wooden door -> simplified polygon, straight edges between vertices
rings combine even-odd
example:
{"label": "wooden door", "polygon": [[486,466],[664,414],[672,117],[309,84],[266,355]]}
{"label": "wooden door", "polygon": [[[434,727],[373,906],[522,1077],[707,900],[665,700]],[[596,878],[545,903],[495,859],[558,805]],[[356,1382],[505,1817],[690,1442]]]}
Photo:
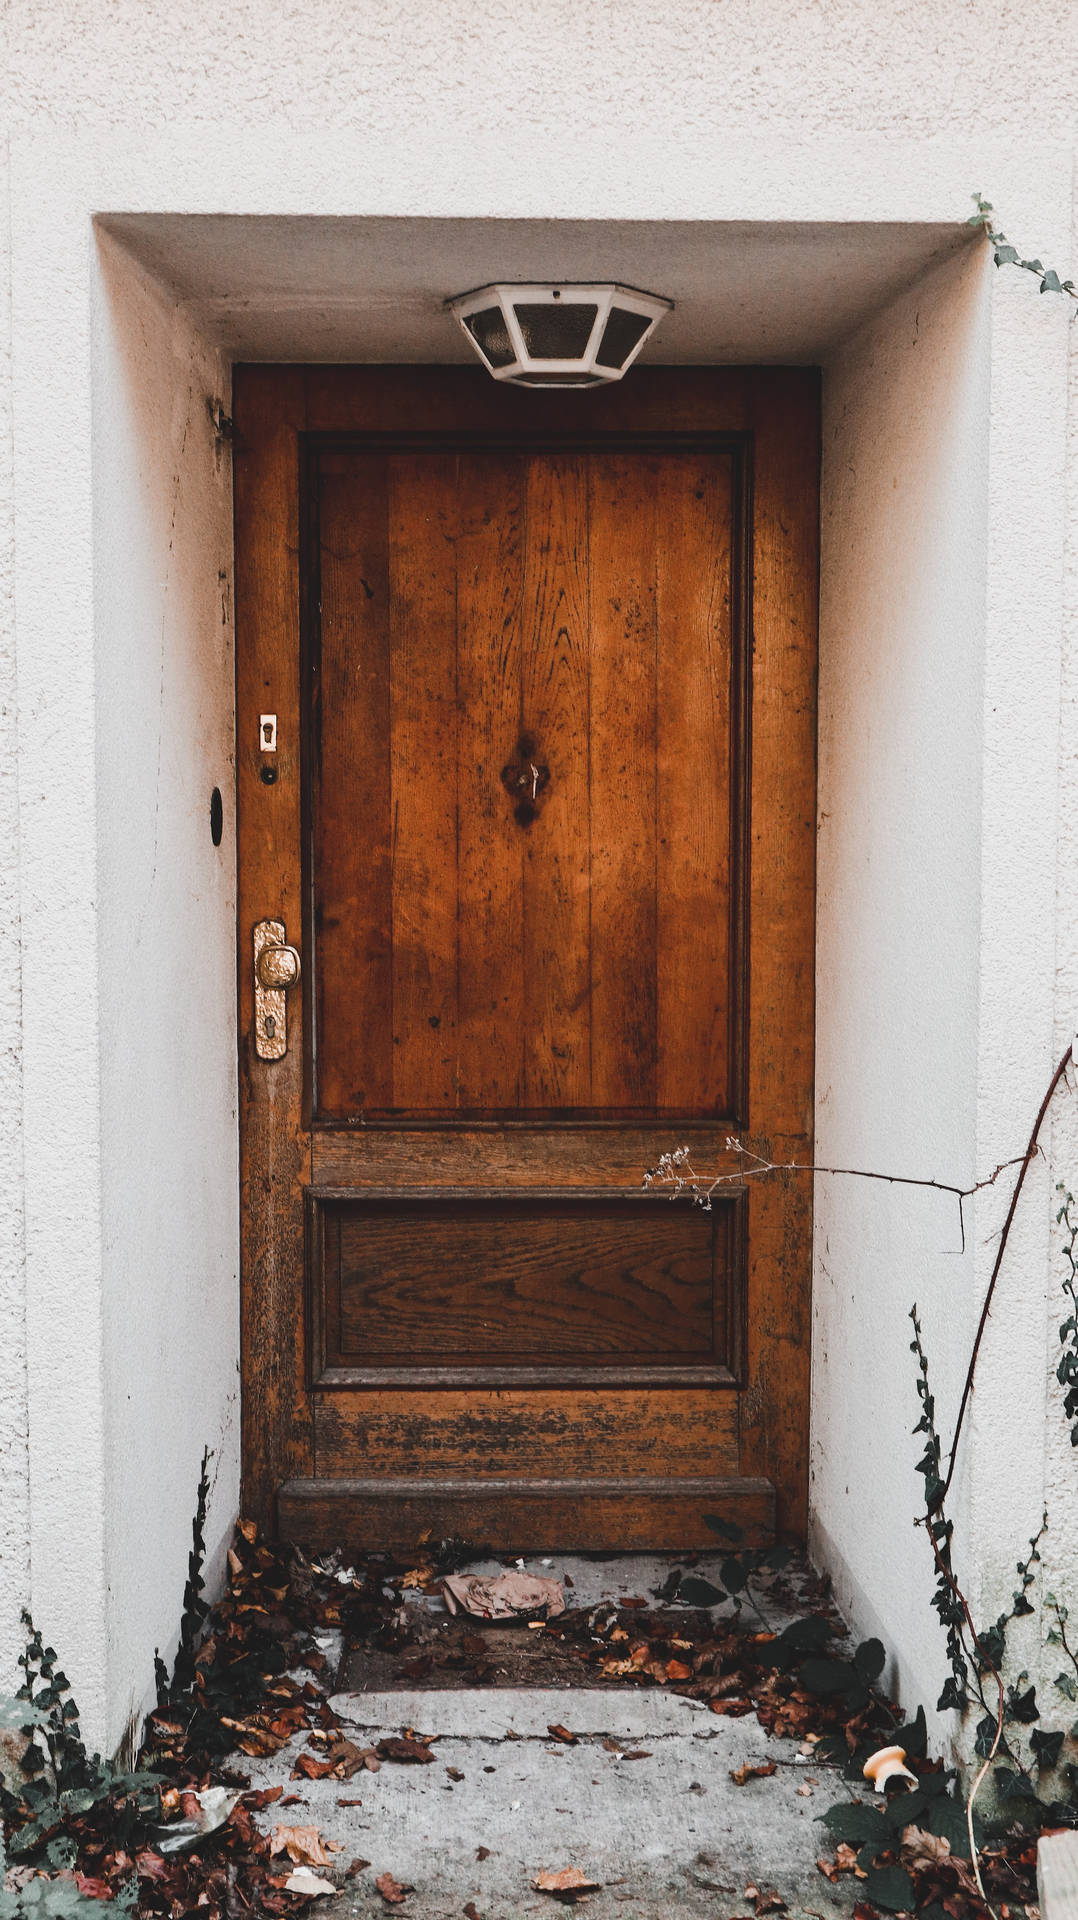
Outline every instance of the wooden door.
{"label": "wooden door", "polygon": [[[723,1187],[709,1212],[642,1190],[642,1174],[669,1148],[688,1145],[699,1168],[731,1167],[730,1135],[778,1161],[811,1159],[818,388],[810,370],[635,370],[624,385],[588,395],[511,390],[470,369],[247,367],[235,374],[244,1465],[247,1510],[314,1545],[408,1545],[426,1528],[503,1548],[692,1548],[708,1541],[703,1515],[720,1512],[758,1536],[805,1526],[811,1198],[807,1181],[779,1177]],[[269,1061],[255,1051],[252,928],[269,918],[303,954],[303,986],[289,997],[287,1052]]]}

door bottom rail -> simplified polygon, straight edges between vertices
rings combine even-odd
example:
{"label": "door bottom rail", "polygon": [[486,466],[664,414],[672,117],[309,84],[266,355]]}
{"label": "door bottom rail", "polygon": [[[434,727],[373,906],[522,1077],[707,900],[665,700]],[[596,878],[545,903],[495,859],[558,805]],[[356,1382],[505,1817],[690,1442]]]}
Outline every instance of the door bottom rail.
{"label": "door bottom rail", "polygon": [[678,1553],[718,1549],[725,1543],[709,1521],[717,1519],[739,1529],[745,1545],[767,1545],[775,1538],[775,1487],[764,1478],[650,1477],[624,1478],[293,1478],[280,1485],[276,1499],[278,1535],[319,1552],[411,1552],[424,1534],[473,1542],[477,1552],[602,1551],[645,1550]]}

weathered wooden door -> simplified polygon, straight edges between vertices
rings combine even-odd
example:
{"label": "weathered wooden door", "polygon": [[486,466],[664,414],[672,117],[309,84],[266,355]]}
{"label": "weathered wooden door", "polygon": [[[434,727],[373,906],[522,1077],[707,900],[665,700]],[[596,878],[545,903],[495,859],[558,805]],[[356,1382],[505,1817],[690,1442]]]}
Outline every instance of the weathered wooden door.
{"label": "weathered wooden door", "polygon": [[[804,1527],[806,1477],[810,1193],[797,1176],[723,1187],[709,1212],[641,1190],[642,1174],[665,1150],[688,1145],[700,1170],[732,1165],[730,1135],[781,1161],[811,1158],[815,677],[818,419],[816,378],[809,370],[635,370],[623,386],[589,394],[511,391],[472,369],[243,367],[236,374],[240,1045],[242,1097],[244,1467],[248,1510],[313,1544],[408,1544],[427,1527],[505,1548],[702,1545],[716,1510],[756,1533]],[[301,952],[302,984],[263,999],[256,1033],[256,940]]]}

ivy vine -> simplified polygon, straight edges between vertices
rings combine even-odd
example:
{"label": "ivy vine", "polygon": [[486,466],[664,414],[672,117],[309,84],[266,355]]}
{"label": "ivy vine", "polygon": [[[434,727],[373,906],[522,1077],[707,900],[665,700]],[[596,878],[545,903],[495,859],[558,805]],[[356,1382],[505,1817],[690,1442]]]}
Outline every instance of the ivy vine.
{"label": "ivy vine", "polygon": [[1010,265],[1039,277],[1041,293],[1061,293],[1078,302],[1078,288],[1072,279],[1062,279],[1054,269],[1046,268],[1040,260],[1023,258],[1001,229],[996,226],[993,205],[978,192],[973,195],[977,211],[968,218],[967,225],[981,229],[993,248],[995,265],[999,267]]}

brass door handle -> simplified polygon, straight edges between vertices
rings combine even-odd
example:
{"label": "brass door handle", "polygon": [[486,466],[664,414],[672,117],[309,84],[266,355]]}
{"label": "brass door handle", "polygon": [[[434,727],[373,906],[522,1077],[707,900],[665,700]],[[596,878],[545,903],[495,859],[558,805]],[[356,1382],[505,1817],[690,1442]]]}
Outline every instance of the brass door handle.
{"label": "brass door handle", "polygon": [[255,1051],[259,1060],[274,1061],[283,1058],[288,1049],[286,991],[298,984],[301,976],[301,958],[296,948],[287,943],[285,923],[275,920],[262,920],[253,929],[253,950]]}
{"label": "brass door handle", "polygon": [[287,989],[298,984],[301,973],[300,955],[295,947],[284,942],[273,942],[263,946],[257,960],[258,981],[265,990]]}

